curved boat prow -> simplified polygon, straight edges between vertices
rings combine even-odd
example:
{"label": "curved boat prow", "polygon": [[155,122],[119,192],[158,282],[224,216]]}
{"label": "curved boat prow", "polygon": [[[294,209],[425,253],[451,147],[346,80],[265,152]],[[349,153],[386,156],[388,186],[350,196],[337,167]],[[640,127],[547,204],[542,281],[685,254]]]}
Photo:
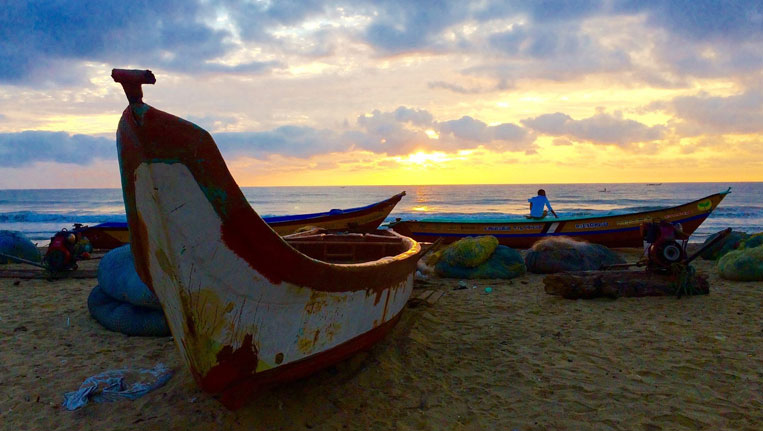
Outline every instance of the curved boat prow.
{"label": "curved boat prow", "polygon": [[120,120],[117,141],[125,205],[136,269],[143,280],[153,289],[162,304],[169,325],[182,356],[201,388],[220,397],[226,407],[239,407],[248,394],[264,386],[304,376],[371,345],[388,331],[400,315],[411,291],[416,262],[422,250],[418,242],[392,233],[400,244],[394,255],[354,264],[336,264],[314,259],[293,248],[256,214],[233,179],[212,137],[198,126],[144,104],[135,88],[152,79],[134,71],[114,71],[115,80],[121,79],[130,103]]}
{"label": "curved boat prow", "polygon": [[143,84],[155,84],[156,80],[154,74],[149,70],[139,70],[113,69],[111,75],[115,82],[119,82],[121,84],[128,99],[129,103],[142,103],[142,96],[143,98],[142,87]]}

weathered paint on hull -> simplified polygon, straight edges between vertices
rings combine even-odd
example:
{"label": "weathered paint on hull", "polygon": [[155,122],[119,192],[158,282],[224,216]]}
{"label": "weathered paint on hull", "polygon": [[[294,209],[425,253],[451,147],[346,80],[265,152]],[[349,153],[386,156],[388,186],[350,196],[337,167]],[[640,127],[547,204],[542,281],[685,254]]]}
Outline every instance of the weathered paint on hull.
{"label": "weathered paint on hull", "polygon": [[417,242],[404,237],[405,253],[361,264],[332,264],[312,259],[291,247],[254,212],[235,183],[209,134],[193,124],[134,101],[123,113],[117,137],[124,196],[136,270],[159,298],[181,356],[202,389],[219,396],[227,406],[237,407],[245,400],[241,398],[265,386],[304,376],[370,345],[387,332],[404,308],[413,286],[413,274],[421,249]]}
{"label": "weathered paint on hull", "polygon": [[679,206],[643,212],[610,216],[569,219],[548,218],[541,220],[504,222],[500,223],[413,221],[404,221],[393,223],[391,227],[397,232],[420,241],[433,241],[441,237],[446,244],[468,236],[494,235],[500,244],[515,248],[529,248],[537,241],[543,238],[553,236],[568,236],[576,239],[604,245],[610,247],[642,247],[640,227],[643,222],[658,218],[681,224],[684,231],[689,234],[693,233],[718,205],[728,192],[716,194]]}

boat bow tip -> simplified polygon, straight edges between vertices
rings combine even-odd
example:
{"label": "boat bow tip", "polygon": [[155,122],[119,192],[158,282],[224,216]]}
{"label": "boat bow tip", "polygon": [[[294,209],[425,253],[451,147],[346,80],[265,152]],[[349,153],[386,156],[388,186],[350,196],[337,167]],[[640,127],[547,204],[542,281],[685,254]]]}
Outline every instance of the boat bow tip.
{"label": "boat bow tip", "polygon": [[120,83],[124,90],[130,104],[139,103],[143,103],[142,100],[143,95],[141,86],[144,84],[155,84],[156,79],[151,70],[129,69],[118,69],[114,68],[111,75],[114,81]]}

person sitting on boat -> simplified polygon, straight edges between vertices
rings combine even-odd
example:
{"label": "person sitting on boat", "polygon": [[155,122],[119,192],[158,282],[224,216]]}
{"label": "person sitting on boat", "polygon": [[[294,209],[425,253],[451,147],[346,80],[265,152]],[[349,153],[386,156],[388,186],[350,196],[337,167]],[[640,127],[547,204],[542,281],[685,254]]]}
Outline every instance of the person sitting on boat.
{"label": "person sitting on boat", "polygon": [[[532,198],[528,199],[528,201],[530,204],[530,214],[527,218],[536,219],[540,219],[545,218],[549,211],[558,219],[558,215],[554,212],[546,195],[545,190],[539,189],[536,196]],[[548,211],[544,210],[547,206]]]}

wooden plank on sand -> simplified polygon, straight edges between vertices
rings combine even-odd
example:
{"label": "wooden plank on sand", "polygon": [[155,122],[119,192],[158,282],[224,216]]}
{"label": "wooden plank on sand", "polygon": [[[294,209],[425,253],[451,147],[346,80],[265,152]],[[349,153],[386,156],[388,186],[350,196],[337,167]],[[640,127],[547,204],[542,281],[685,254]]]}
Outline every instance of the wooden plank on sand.
{"label": "wooden plank on sand", "polygon": [[88,279],[97,277],[97,270],[87,269],[80,269],[71,271],[56,273],[50,273],[46,271],[38,269],[15,269],[11,270],[0,270],[0,278],[31,279]]}
{"label": "wooden plank on sand", "polygon": [[421,290],[414,292],[407,302],[410,307],[415,307],[421,304],[432,305],[444,295],[445,291]]}

